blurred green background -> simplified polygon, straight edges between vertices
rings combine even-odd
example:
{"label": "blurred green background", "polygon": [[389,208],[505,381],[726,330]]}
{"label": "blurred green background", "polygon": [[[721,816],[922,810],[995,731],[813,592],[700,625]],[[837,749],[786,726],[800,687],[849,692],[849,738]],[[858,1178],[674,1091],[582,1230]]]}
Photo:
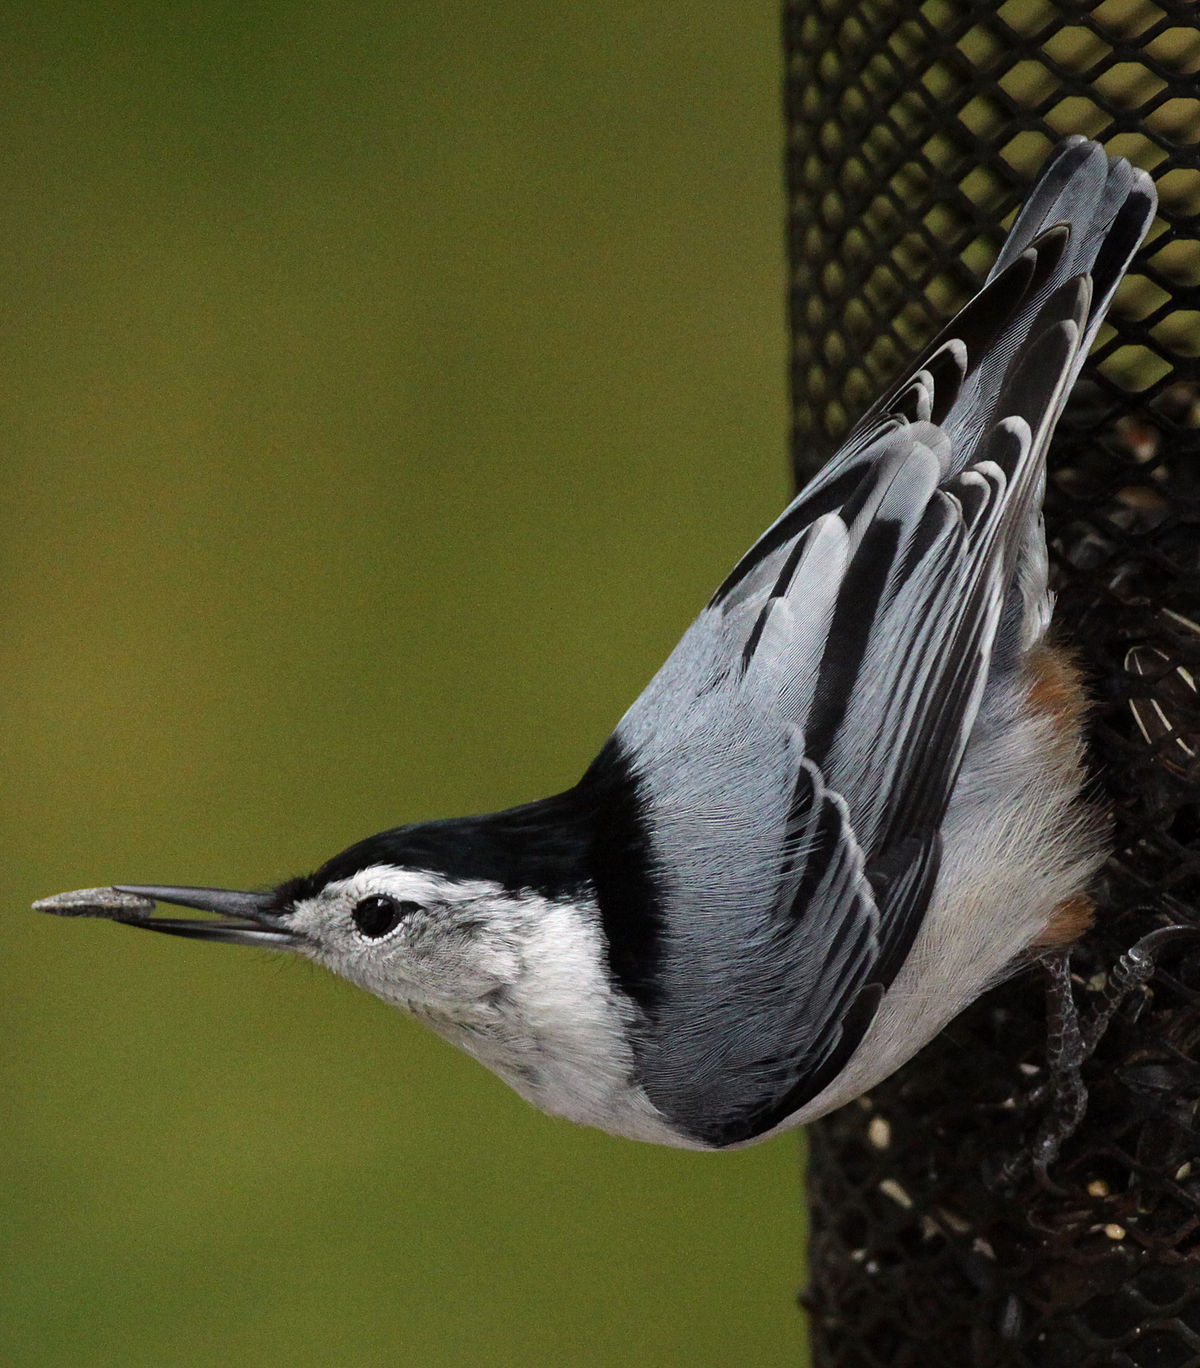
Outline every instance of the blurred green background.
{"label": "blurred green background", "polygon": [[32,897],[116,879],[257,886],[310,868],[350,841],[396,822],[510,805],[571,784],[726,570],[787,494],[778,7],[771,3],[436,4],[22,3],[4,6],[0,204],[4,537],[0,550],[4,899],[0,928],[3,1058],[0,1362],[6,1367],[167,1365],[794,1365],[804,1359],[794,1293],[801,1279],[800,1144],[790,1137],[738,1155],[700,1156],[633,1145],[542,1118],[473,1064],[389,1009],[297,961],[30,914]]}

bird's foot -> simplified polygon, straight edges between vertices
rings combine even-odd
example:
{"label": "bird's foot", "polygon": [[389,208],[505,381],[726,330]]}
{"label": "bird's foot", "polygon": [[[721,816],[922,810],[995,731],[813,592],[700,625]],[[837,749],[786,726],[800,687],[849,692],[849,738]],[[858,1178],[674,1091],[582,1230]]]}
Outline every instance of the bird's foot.
{"label": "bird's foot", "polygon": [[1074,1134],[1087,1111],[1087,1090],[1081,1072],[1097,1048],[1122,1006],[1151,980],[1163,951],[1179,941],[1200,939],[1200,928],[1175,924],[1148,933],[1119,957],[1106,979],[1098,1004],[1082,1019],[1072,991],[1069,950],[1052,951],[1041,959],[1047,987],[1047,1071],[1045,1080],[1021,1101],[1024,1108],[1044,1104],[1044,1110],[1029,1151],[1011,1156],[998,1173],[998,1184],[1010,1187],[1029,1170],[1043,1190],[1061,1196],[1065,1191],[1049,1177],[1049,1168],[1059,1156],[1063,1144]]}

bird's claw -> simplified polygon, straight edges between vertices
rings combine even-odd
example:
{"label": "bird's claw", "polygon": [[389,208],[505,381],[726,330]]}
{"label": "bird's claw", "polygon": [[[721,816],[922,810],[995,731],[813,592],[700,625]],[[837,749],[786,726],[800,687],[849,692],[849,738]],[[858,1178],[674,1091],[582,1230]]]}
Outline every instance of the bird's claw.
{"label": "bird's claw", "polygon": [[1069,951],[1056,952],[1041,961],[1047,977],[1047,1077],[1023,1100],[1025,1108],[1049,1099],[1028,1152],[1012,1155],[999,1171],[997,1183],[1010,1187],[1028,1171],[1044,1191],[1062,1197],[1066,1191],[1049,1177],[1049,1168],[1057,1159],[1065,1142],[1075,1133],[1086,1112],[1088,1094],[1081,1072],[1130,995],[1147,986],[1164,950],[1184,940],[1200,940],[1200,928],[1188,925],[1169,925],[1146,934],[1119,957],[1110,972],[1100,1000],[1086,1021],[1081,1021],[1071,985]]}

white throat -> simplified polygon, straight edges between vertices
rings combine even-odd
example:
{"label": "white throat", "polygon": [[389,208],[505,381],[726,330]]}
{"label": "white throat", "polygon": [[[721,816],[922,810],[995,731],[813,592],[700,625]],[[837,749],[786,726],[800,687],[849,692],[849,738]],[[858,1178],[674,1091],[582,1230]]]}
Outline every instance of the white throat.
{"label": "white throat", "polygon": [[[375,865],[329,887],[296,914],[314,930],[313,958],[387,1002],[407,1010],[497,1074],[527,1100],[547,1112],[631,1138],[688,1146],[651,1104],[637,1080],[630,1038],[639,1025],[635,1007],[610,985],[597,908],[592,903],[553,900],[527,890],[515,894],[488,880],[449,880],[424,871]],[[346,927],[356,900],[381,893],[420,904],[424,911],[411,928],[372,944],[351,933],[336,935],[334,927]]]}
{"label": "white throat", "polygon": [[435,1030],[487,1066],[527,1100],[547,1112],[635,1139],[678,1145],[687,1145],[650,1103],[636,1079],[634,1059],[628,1041],[635,1014],[633,1007],[612,989],[603,968],[603,951],[595,907],[554,901],[526,893],[517,897],[493,891],[487,902],[497,924],[506,924],[517,970],[511,981],[482,1000],[445,1013],[415,1003],[412,1008]]}

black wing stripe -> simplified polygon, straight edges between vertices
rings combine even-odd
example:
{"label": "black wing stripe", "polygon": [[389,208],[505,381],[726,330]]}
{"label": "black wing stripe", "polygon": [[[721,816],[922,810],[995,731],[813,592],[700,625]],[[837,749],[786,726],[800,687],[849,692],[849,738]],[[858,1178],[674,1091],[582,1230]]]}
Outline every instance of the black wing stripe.
{"label": "black wing stripe", "polygon": [[947,535],[953,514],[952,507],[946,499],[935,498],[927,506],[905,550],[903,558],[897,570],[897,577],[901,584],[909,580],[918,566],[926,562],[939,540]]}
{"label": "black wing stripe", "polygon": [[763,607],[759,613],[742,651],[742,668],[743,674],[747,670],[757,649],[770,615],[778,599],[772,597]]}
{"label": "black wing stripe", "polygon": [[1033,298],[1048,281],[1061,262],[1071,237],[1070,225],[1060,223],[1046,230],[1035,238],[1030,245],[1036,256],[1035,268],[1026,293]]}
{"label": "black wing stripe", "polygon": [[806,753],[819,768],[823,768],[845,713],[868,646],[872,623],[870,608],[882,594],[890,576],[902,526],[895,522],[877,522],[869,528],[843,579],[829,633],[829,646],[821,665],[805,737]]}
{"label": "black wing stripe", "polygon": [[770,595],[760,611],[742,652],[742,668],[744,673],[751,663],[771,614],[779,600],[787,594],[801,561],[812,545],[812,535],[815,524],[810,524],[799,537],[780,570]]}
{"label": "black wing stripe", "polygon": [[925,364],[925,368],[933,380],[933,404],[930,415],[931,422],[940,424],[958,397],[965,374],[968,360],[965,347],[956,337],[931,354]]}
{"label": "black wing stripe", "polygon": [[[878,632],[880,617],[877,604],[895,605],[908,579],[903,575],[909,557],[897,555],[893,539],[899,534],[899,523],[879,523],[863,541],[855,557],[862,559],[865,574],[853,580],[848,571],[837,601],[845,619],[857,620],[863,639],[853,655],[836,636],[836,615],[826,662],[841,669],[840,676],[831,671],[826,684],[839,707],[828,719],[813,712],[811,726],[806,729],[806,752],[816,760],[818,753],[827,754],[838,738],[818,730],[831,720],[839,724],[859,695],[854,686],[869,648],[879,649]],[[927,524],[925,515],[910,532],[931,547],[920,563],[927,579],[931,567],[952,565],[964,539],[961,519],[955,516],[954,505],[942,495],[936,495]],[[928,664],[929,656],[911,649],[911,644],[920,639],[941,611],[940,597],[916,602],[898,624],[897,649],[892,652],[897,684],[891,697],[904,692],[904,681],[911,672]],[[863,584],[882,578],[884,586],[873,596],[863,590]]]}
{"label": "black wing stripe", "polygon": [[[968,361],[966,374],[970,374],[980,360],[988,355],[1027,297],[1030,285],[1037,273],[1037,253],[1028,249],[1010,263],[1006,269],[987,283],[937,336],[921,356],[916,369],[926,368],[933,356],[949,343],[957,342],[965,348]],[[862,420],[870,427],[882,414],[890,411],[894,399],[909,383],[907,378]]]}
{"label": "black wing stripe", "polygon": [[[898,626],[890,653],[883,662],[893,679],[887,696],[879,701],[864,691],[853,700],[855,708],[830,764],[831,779],[841,791],[865,795],[853,814],[855,829],[871,851],[878,849],[877,832],[880,814],[894,803],[902,768],[907,765],[915,747],[907,743],[936,690],[936,676],[943,651],[923,649],[923,641],[937,641],[947,624],[947,605],[942,597],[923,599],[920,592],[925,579],[903,586],[892,615]],[[961,550],[964,534],[960,520],[948,517],[942,534],[923,566],[932,577],[951,574]],[[873,778],[867,777],[866,768],[874,770]]]}
{"label": "black wing stripe", "polygon": [[774,552],[805,531],[808,526],[825,514],[839,511],[863,481],[863,471],[849,467],[836,478],[792,505],[740,560],[709,601],[709,608],[719,606],[751,572]]}
{"label": "black wing stripe", "polygon": [[1103,311],[1112,293],[1123,276],[1130,260],[1145,235],[1147,224],[1154,214],[1155,200],[1150,190],[1134,189],[1126,197],[1109,232],[1102,243],[1090,273],[1095,283],[1096,309]]}
{"label": "black wing stripe", "polygon": [[808,765],[801,763],[798,768],[783,840],[784,854],[780,870],[780,887],[789,886],[792,876],[799,866],[809,861],[810,853],[807,844],[812,829],[814,813],[818,810],[815,800],[816,791],[812,774]]}
{"label": "black wing stripe", "polygon": [[[965,633],[961,631],[945,647],[957,657],[954,670],[936,681],[933,704],[926,712],[919,729],[906,746],[906,760],[886,808],[887,817],[878,838],[883,849],[907,833],[927,835],[940,825],[967,738],[962,719],[970,704],[977,701],[974,686],[981,685],[986,659],[981,647],[987,624],[984,620]],[[998,614],[999,594],[994,594]]]}
{"label": "black wing stripe", "polygon": [[[897,678],[891,704],[881,717],[879,752],[893,755],[893,765],[874,789],[872,810],[884,816],[884,824],[868,834],[859,831],[871,851],[884,850],[907,833],[927,834],[939,824],[966,740],[962,719],[969,710],[985,665],[980,646],[992,629],[995,614],[983,606],[989,592],[994,592],[996,574],[981,577],[963,597],[963,577],[970,586],[973,567],[986,556],[986,544],[970,547],[958,557],[957,574],[941,575],[942,590],[911,623],[908,631],[899,636],[893,653]],[[945,552],[963,541],[965,531],[960,523],[940,551]],[[855,750],[863,744],[861,731],[855,736]],[[893,738],[905,736],[904,747],[897,747]],[[838,776],[843,765],[833,765],[831,775]],[[923,650],[916,646],[923,638],[928,643]]]}
{"label": "black wing stripe", "polygon": [[[1079,341],[1078,308],[1066,317],[1058,317],[1035,337],[1019,365],[1015,367],[1006,382],[999,406],[1001,414],[1023,418],[1033,433],[1037,434],[1062,388],[1062,376]],[[1070,291],[1064,290],[1062,298],[1051,301],[1056,305],[1073,303],[1085,308],[1087,292],[1079,289],[1076,282],[1072,282]]]}
{"label": "black wing stripe", "polygon": [[931,408],[932,377],[925,371],[919,371],[898,395],[890,410],[895,415],[913,422],[927,419]]}
{"label": "black wing stripe", "polygon": [[[889,738],[907,736],[904,751],[869,802],[888,816],[877,832],[856,828],[867,846],[869,869],[881,853],[908,836],[933,833],[941,821],[965,746],[965,719],[971,715],[985,676],[988,654],[1000,613],[1002,562],[1009,568],[1020,547],[1012,529],[1029,519],[1029,503],[1038,491],[1039,464],[1029,457],[1029,430],[1037,434],[1056,407],[1085,316],[1090,283],[1077,277],[1062,284],[1041,305],[1032,340],[1017,365],[1011,367],[993,413],[1020,415],[1025,432],[1004,423],[993,428],[981,442],[982,453],[1011,478],[999,489],[982,472],[952,482],[968,541],[957,572],[942,581],[941,592],[928,601],[934,611],[918,624],[918,630],[900,631],[891,654],[891,668],[879,672],[897,678],[887,730],[880,729],[878,745],[866,747],[861,727],[854,734],[852,751],[888,754]],[[1069,242],[1069,232],[1061,226],[1047,230],[982,293],[998,293],[996,288],[1013,280],[1020,294],[1007,300],[1011,312],[1024,298],[1036,294],[1051,277]],[[877,600],[880,614],[895,605],[907,576],[929,571],[938,544],[937,522],[919,527],[900,564],[899,586]],[[841,726],[846,720],[846,707],[815,716],[819,749],[810,752],[842,788],[845,765],[830,757],[831,723]],[[929,651],[949,665],[935,671],[905,670],[905,652],[929,631]],[[818,697],[829,703],[829,691],[821,696],[821,684],[837,678],[841,698],[849,698],[856,673],[845,657],[837,663],[841,675],[830,674],[818,685]],[[900,713],[920,717],[915,732],[895,725]],[[973,334],[971,327],[955,326],[958,336]],[[911,555],[911,548],[918,543],[925,555]],[[847,575],[847,596],[856,587]],[[839,648],[836,626],[829,636]],[[975,314],[987,313],[976,299]],[[862,647],[861,661],[873,646]],[[939,631],[935,615],[945,617]]]}
{"label": "black wing stripe", "polygon": [[[876,896],[880,906],[880,956],[872,968],[872,980],[889,987],[899,972],[919,931],[940,869],[941,843],[939,833],[933,832],[924,840],[911,839],[902,849],[894,849],[892,859],[901,866],[885,887],[877,889]],[[884,872],[881,865],[872,871],[873,883]]]}

